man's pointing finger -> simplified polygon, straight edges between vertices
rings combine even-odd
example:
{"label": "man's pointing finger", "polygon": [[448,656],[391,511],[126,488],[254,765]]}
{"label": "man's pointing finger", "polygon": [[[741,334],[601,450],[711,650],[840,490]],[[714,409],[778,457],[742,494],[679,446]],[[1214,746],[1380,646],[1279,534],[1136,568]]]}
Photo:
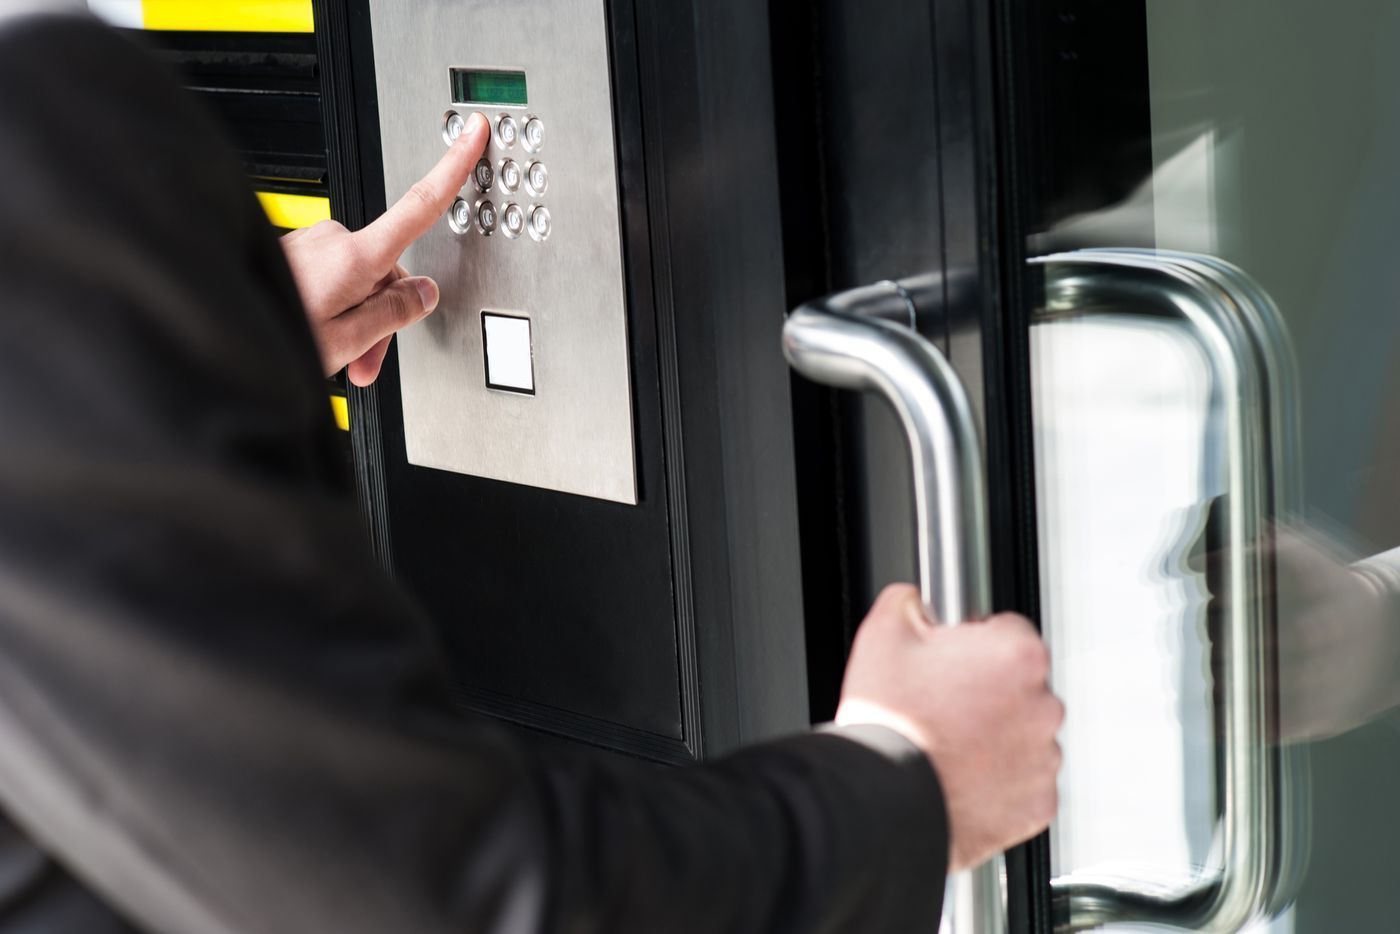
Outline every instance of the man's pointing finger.
{"label": "man's pointing finger", "polygon": [[473,113],[467,121],[465,130],[435,167],[380,217],[355,235],[363,246],[364,254],[378,267],[391,268],[408,247],[431,228],[453,203],[459,191],[468,181],[487,144],[490,131],[486,118],[481,113]]}

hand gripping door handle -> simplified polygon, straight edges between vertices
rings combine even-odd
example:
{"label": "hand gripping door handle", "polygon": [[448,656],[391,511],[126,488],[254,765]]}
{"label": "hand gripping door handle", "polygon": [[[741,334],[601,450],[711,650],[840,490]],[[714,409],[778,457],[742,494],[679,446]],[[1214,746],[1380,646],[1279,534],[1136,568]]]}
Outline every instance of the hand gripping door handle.
{"label": "hand gripping door handle", "polygon": [[[914,305],[907,291],[897,283],[886,281],[804,305],[790,313],[783,330],[784,354],[794,369],[813,381],[840,388],[877,392],[892,405],[904,430],[912,462],[920,591],[929,615],[949,625],[984,618],[990,613],[989,559],[985,489],[980,440],[963,385],[941,352],[913,329]],[[999,858],[948,879],[943,929],[951,934],[1002,934],[1005,930],[1005,899]]]}
{"label": "hand gripping door handle", "polygon": [[1223,411],[1225,463],[1222,537],[1229,560],[1223,583],[1226,595],[1222,645],[1226,660],[1218,687],[1221,794],[1217,836],[1221,870],[1185,888],[1172,889],[1148,879],[1096,878],[1077,873],[1053,881],[1056,930],[1076,931],[1114,922],[1152,922],[1203,931],[1235,931],[1278,910],[1291,898],[1305,869],[1307,824],[1306,763],[1300,750],[1282,748],[1270,740],[1277,735],[1276,676],[1272,647],[1277,618],[1272,593],[1273,566],[1268,547],[1273,519],[1297,507],[1292,478],[1298,461],[1297,382],[1291,349],[1278,311],[1266,294],[1240,270],[1213,257],[1140,250],[1100,250],[1060,254],[1031,261],[1045,272],[1045,303],[1037,324],[1107,314],[1148,316],[1185,323],[1206,358],[1212,381],[1211,394]]}

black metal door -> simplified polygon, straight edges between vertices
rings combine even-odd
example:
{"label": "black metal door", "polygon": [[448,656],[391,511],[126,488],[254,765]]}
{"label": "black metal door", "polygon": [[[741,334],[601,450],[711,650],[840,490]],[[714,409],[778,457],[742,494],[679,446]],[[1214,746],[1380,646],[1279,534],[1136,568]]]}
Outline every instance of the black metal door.
{"label": "black metal door", "polygon": [[[945,0],[912,0],[875,4],[773,0],[772,11],[778,132],[785,144],[781,164],[788,305],[889,278],[909,285],[918,307],[917,329],[943,350],[968,390],[986,451],[994,606],[1034,616],[1038,604],[1034,484],[1025,284],[1020,190],[1023,183],[1010,86],[1010,44],[1016,35],[1009,5]],[[905,439],[891,412],[873,399],[828,390],[798,378],[793,387],[812,710],[819,718],[835,711],[841,668],[855,628],[882,585],[915,579],[911,487]],[[1043,930],[1048,925],[1048,860],[1044,839],[1008,855],[1011,931]]]}

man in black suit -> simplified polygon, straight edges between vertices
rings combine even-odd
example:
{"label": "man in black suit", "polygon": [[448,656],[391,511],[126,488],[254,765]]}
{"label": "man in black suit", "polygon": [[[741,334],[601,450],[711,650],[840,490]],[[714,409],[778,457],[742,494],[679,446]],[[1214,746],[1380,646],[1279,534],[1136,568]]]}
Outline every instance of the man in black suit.
{"label": "man in black suit", "polygon": [[1046,688],[1047,658],[1030,624],[1015,616],[952,629],[927,623],[911,587],[887,590],[862,628],[850,661],[838,728],[761,746],[703,767],[662,772],[538,749],[453,709],[429,626],[356,544],[362,536],[326,412],[322,375],[348,365],[354,381],[372,381],[394,330],[432,311],[437,287],[398,268],[398,255],[440,217],[486,142],[479,119],[415,191],[361,233],[326,224],[278,245],[209,118],[133,45],[83,15],[0,18],[0,439],[0,932],[315,932],[927,931],[936,923],[945,871],[972,865],[1040,830],[1054,812],[1061,707]]}

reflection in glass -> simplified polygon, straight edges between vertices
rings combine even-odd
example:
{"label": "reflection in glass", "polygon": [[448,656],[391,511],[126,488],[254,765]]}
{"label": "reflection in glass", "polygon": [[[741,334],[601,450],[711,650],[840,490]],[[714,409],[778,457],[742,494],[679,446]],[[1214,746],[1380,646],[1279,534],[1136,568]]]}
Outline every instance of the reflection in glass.
{"label": "reflection in glass", "polygon": [[[1311,750],[1311,833],[1307,874],[1272,927],[1307,934],[1394,930],[1400,894],[1391,877],[1400,813],[1393,777],[1400,773],[1400,307],[1400,121],[1400,7],[1386,0],[1352,0],[1340,6],[1308,0],[1151,0],[1145,4],[1151,107],[1151,170],[1113,204],[1064,216],[1035,233],[1033,252],[1116,245],[1186,250],[1222,257],[1247,271],[1277,303],[1298,358],[1301,458],[1288,469],[1297,508],[1279,516],[1257,543],[1274,570],[1265,593],[1276,626],[1273,742]],[[1229,609],[1217,583],[1230,565],[1211,535],[1212,513],[1222,507],[1222,406],[1194,341],[1178,327],[1123,316],[1038,324],[1032,329],[1043,612],[1055,662],[1055,685],[1068,705],[1061,815],[1052,832],[1052,858],[1056,875],[1092,873],[1153,880],[1168,890],[1218,870],[1219,759],[1216,746],[1219,680],[1232,661],[1216,634],[1219,615]]]}
{"label": "reflection in glass", "polygon": [[[1055,881],[1055,909],[1060,923],[1080,929],[1111,922],[1158,922],[1199,929],[1233,930],[1274,913],[1294,892],[1306,846],[1306,777],[1298,751],[1278,748],[1273,655],[1275,639],[1269,542],[1272,519],[1288,512],[1289,466],[1295,463],[1296,370],[1276,308],[1247,275],[1213,258],[1189,254],[1118,250],[1061,254],[1037,262],[1046,272],[1044,308],[1036,330],[1051,333],[1109,322],[1170,333],[1199,352],[1199,366],[1178,382],[1206,398],[1204,421],[1177,417],[1186,409],[1169,403],[1167,419],[1201,442],[1192,463],[1170,464],[1175,438],[1135,433],[1110,410],[1086,428],[1107,430],[1131,452],[1147,452],[1152,462],[1202,479],[1188,491],[1204,508],[1188,507],[1187,535],[1164,547],[1150,545],[1146,554],[1167,556],[1165,574],[1148,574],[1146,595],[1159,575],[1172,585],[1202,572],[1201,640],[1209,649],[1211,716],[1206,725],[1214,762],[1186,764],[1186,776],[1213,775],[1214,807],[1204,813],[1211,827],[1206,859],[1192,859],[1181,873],[1144,863],[1081,868],[1072,840],[1063,842],[1061,854],[1073,868]],[[1109,509],[1097,498],[1080,515],[1134,517],[1159,502],[1158,489],[1114,498],[1126,470],[1119,462],[1102,479],[1109,484]],[[1054,456],[1061,411],[1042,404],[1038,424],[1044,478],[1073,477],[1072,484],[1083,486],[1080,471],[1062,469]],[[1087,342],[1091,357],[1070,361],[1076,373],[1091,372],[1120,351],[1139,350],[1149,361],[1166,362],[1169,356],[1115,337],[1097,345]],[[1053,402],[1058,385],[1052,345],[1036,340],[1038,373],[1053,380],[1041,385],[1041,402]],[[1051,554],[1067,551],[1061,524],[1073,525],[1077,515],[1045,522],[1042,549]],[[1156,400],[1177,398],[1163,386],[1153,386],[1148,404],[1133,406],[1132,417],[1150,416]],[[1132,528],[1124,524],[1112,532],[1131,546]],[[1137,375],[1124,369],[1117,376],[1124,387]],[[1203,814],[1200,808],[1183,810],[1183,821]],[[1096,397],[1084,408],[1105,409]],[[1127,601],[1129,611],[1150,608]],[[1133,699],[1122,687],[1117,701]]]}
{"label": "reflection in glass", "polygon": [[1033,332],[1042,579],[1047,582],[1042,611],[1054,661],[1054,689],[1074,714],[1062,737],[1067,766],[1061,786],[1062,811],[1069,816],[1087,812],[1132,816],[1132,821],[1062,820],[1055,825],[1052,852],[1056,876],[1073,869],[1187,883],[1206,870],[1214,807],[1204,579],[1175,559],[1200,531],[1206,494],[1201,485],[1209,391],[1203,355],[1180,326],[1125,316],[1036,326]]}

